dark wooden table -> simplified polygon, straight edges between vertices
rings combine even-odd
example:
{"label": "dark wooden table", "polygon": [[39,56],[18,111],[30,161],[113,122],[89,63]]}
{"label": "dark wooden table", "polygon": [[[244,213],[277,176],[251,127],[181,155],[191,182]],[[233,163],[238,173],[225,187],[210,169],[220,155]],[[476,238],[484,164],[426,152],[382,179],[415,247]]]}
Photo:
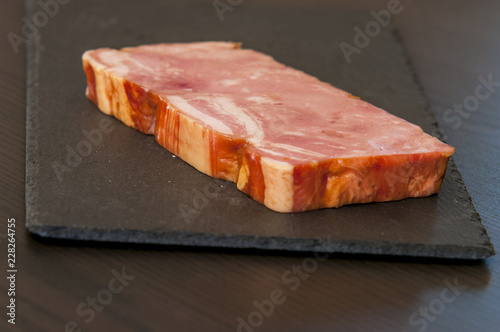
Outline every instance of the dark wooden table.
{"label": "dark wooden table", "polygon": [[[9,32],[20,34],[24,12],[22,1],[2,1],[0,16],[0,111],[1,115],[0,166],[0,217],[2,221],[0,250],[7,252],[7,220],[14,217],[16,222],[16,326],[8,324],[5,312],[8,299],[6,254],[2,254],[0,265],[3,277],[0,283],[1,314],[0,331],[105,331],[408,331],[500,331],[500,255],[484,261],[457,264],[449,261],[414,260],[377,257],[336,257],[313,264],[308,256],[280,255],[258,252],[232,252],[228,251],[61,242],[56,243],[32,237],[24,228],[25,106],[25,48],[22,44],[17,54],[6,37]],[[490,95],[470,111],[450,113],[454,106],[472,100],[481,76],[500,83],[500,19],[500,3],[493,1],[409,1],[401,1],[404,10],[395,16],[395,24],[448,142],[458,149],[454,157],[470,193],[496,248],[500,249],[500,112],[500,87],[492,86]],[[356,6],[367,11],[385,8],[392,1],[365,1],[352,4],[347,1],[325,1],[322,6]],[[300,266],[307,267],[309,272],[297,271]]]}

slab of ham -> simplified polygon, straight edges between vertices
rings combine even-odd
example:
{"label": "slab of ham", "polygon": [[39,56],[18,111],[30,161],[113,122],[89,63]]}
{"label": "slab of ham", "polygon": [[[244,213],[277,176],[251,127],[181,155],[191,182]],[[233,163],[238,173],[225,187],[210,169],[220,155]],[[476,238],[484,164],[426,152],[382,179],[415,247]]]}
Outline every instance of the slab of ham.
{"label": "slab of ham", "polygon": [[214,177],[236,182],[238,189],[273,210],[281,212],[296,212],[355,203],[377,202],[432,195],[439,191],[449,159],[455,149],[424,133],[421,128],[300,71],[276,62],[272,57],[252,50],[242,49],[238,43],[224,42],[199,42],[199,43],[147,45],[117,50],[107,48],[87,51],[82,58],[88,84],[87,95],[104,113],[114,116],[127,125],[147,134],[154,135],[158,143],[203,173]]}

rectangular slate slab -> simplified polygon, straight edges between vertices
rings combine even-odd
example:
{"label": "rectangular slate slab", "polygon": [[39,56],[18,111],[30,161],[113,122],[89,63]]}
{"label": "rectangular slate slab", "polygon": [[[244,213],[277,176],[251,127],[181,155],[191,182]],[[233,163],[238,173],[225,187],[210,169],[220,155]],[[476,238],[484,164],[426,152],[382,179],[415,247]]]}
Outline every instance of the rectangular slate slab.
{"label": "rectangular slate slab", "polygon": [[[44,237],[69,239],[237,248],[253,248],[298,251],[314,251],[472,259],[486,258],[495,252],[454,163],[450,161],[449,168],[440,193],[431,197],[384,203],[361,204],[302,213],[283,214],[271,211],[237,190],[235,184],[211,178],[199,172],[155,143],[154,138],[138,132],[103,114],[84,95],[86,83],[81,66],[81,55],[85,50],[102,47],[118,48],[148,43],[217,40],[243,42],[243,46],[272,55],[280,62],[302,70],[364,99],[420,126],[428,133],[437,133],[436,123],[404,54],[402,45],[392,28],[385,28],[347,62],[339,47],[341,41],[353,45],[354,26],[364,26],[371,18],[368,13],[335,8],[280,6],[269,3],[243,3],[224,13],[222,22],[212,2],[183,1],[70,1],[60,6],[59,11],[28,44],[28,84],[26,192],[26,224],[29,231]],[[41,10],[35,0],[27,2],[27,18]]]}

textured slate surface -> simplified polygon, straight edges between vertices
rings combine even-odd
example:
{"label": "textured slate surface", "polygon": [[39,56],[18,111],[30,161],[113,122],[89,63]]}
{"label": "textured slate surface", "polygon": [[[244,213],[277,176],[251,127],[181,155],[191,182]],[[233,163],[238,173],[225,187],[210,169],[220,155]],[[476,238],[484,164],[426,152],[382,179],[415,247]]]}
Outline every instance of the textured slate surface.
{"label": "textured slate surface", "polygon": [[[158,42],[184,42],[206,40],[242,41],[244,47],[255,49],[274,56],[277,60],[327,81],[418,125],[431,134],[436,132],[436,125],[395,32],[385,27],[348,65],[338,46],[343,41],[353,44],[353,25],[363,26],[371,18],[365,13],[293,7],[282,8],[245,3],[224,14],[224,21],[220,21],[211,2],[181,1],[102,1],[68,2],[28,46],[28,105],[27,114],[26,225],[30,231],[43,237],[88,240],[222,247],[334,252],[473,259],[480,259],[493,255],[493,248],[456,167],[451,160],[441,192],[431,197],[394,202],[356,205],[304,213],[282,214],[271,211],[238,191],[233,183],[213,179],[200,173],[155,143],[153,137],[142,134],[101,113],[84,95],[86,85],[80,58],[84,50],[101,47],[119,47]],[[39,10],[35,1],[27,1],[28,16]],[[93,143],[85,133],[94,133]],[[76,151],[85,156],[78,158],[72,154]]]}

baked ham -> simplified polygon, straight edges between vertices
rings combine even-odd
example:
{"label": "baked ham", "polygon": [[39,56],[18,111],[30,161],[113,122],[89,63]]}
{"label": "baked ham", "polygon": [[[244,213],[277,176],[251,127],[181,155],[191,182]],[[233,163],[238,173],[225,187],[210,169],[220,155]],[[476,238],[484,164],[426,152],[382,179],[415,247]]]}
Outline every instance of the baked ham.
{"label": "baked ham", "polygon": [[431,195],[439,191],[449,159],[455,149],[423,132],[421,128],[300,71],[276,62],[272,57],[252,50],[242,49],[238,43],[224,42],[200,42],[198,43],[148,45],[117,50],[107,48],[87,51],[83,56],[83,64],[88,83],[87,97],[95,103],[101,111],[146,134],[154,135],[158,143],[200,171],[210,176],[235,182],[239,190],[273,210],[281,212],[296,212],[356,203],[379,202]]}

